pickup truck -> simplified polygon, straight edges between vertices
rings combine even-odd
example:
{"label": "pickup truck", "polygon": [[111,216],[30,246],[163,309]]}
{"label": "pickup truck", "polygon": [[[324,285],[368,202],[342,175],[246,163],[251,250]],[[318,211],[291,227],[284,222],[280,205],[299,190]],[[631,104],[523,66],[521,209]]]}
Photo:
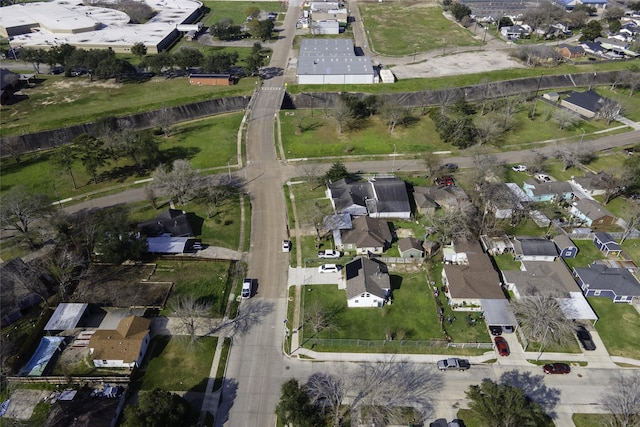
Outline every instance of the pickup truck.
{"label": "pickup truck", "polygon": [[470,368],[470,361],[466,359],[452,358],[441,360],[437,362],[437,366],[440,371],[451,370],[457,370],[462,371],[466,370]]}
{"label": "pickup truck", "polygon": [[327,249],[328,250],[319,251],[318,254],[318,258],[326,259],[339,258],[340,258],[341,254],[339,251],[335,250]]}

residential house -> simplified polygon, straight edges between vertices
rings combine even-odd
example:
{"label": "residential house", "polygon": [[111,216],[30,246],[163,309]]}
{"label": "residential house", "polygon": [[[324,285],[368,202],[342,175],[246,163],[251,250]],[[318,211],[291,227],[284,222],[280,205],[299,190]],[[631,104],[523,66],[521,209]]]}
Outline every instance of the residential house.
{"label": "residential house", "polygon": [[166,234],[177,237],[190,237],[194,236],[188,213],[183,211],[174,209],[167,209],[156,216],[156,218],[151,220],[145,221],[138,224],[138,231],[143,235],[150,237],[160,236]]}
{"label": "residential house", "polygon": [[483,252],[482,248],[478,242],[456,242],[454,249],[455,253],[451,261],[443,266],[442,279],[449,302],[453,310],[466,311],[482,311],[482,300],[506,299],[500,283],[500,278],[488,255]]}
{"label": "residential house", "polygon": [[341,250],[354,251],[359,254],[369,254],[367,253],[379,254],[383,253],[390,245],[393,237],[386,221],[373,218],[366,216],[354,218],[352,221],[353,229],[342,231],[341,236],[342,247],[340,247],[336,241],[336,248]]}
{"label": "residential house", "polygon": [[514,25],[512,26],[505,26],[500,28],[500,32],[502,36],[508,39],[517,39],[528,36],[531,32],[531,28],[526,25]]}
{"label": "residential house", "polygon": [[599,195],[603,195],[606,193],[607,185],[606,180],[603,178],[606,176],[604,172],[598,173],[588,173],[581,177],[572,177],[570,182],[572,186],[576,187],[578,190],[586,195],[591,197]]}
{"label": "residential house", "polygon": [[418,187],[413,188],[416,207],[418,213],[425,214],[433,213],[437,208],[450,209],[454,209],[459,208],[469,202],[469,197],[460,187],[454,186],[440,186]]}
{"label": "residential house", "polygon": [[622,253],[622,249],[618,242],[608,233],[604,232],[596,232],[594,235],[593,241],[597,248],[607,256],[614,255],[618,256]]}
{"label": "residential house", "polygon": [[0,276],[1,280],[0,293],[0,307],[1,323],[2,327],[9,325],[22,317],[24,311],[38,304],[47,298],[51,293],[46,285],[52,284],[52,280],[35,270],[33,266],[27,265],[21,258],[16,258],[0,264]]}
{"label": "residential house", "polygon": [[347,302],[348,307],[382,307],[389,297],[391,289],[390,278],[385,264],[375,260],[359,257],[350,262],[345,265]]}
{"label": "residential house", "polygon": [[572,203],[570,210],[571,214],[580,221],[584,223],[587,227],[595,227],[616,224],[617,218],[603,207],[601,204],[594,200],[585,198]]}
{"label": "residential house", "polygon": [[628,42],[619,40],[614,38],[609,38],[598,37],[594,41],[601,44],[604,49],[614,51],[618,53],[622,53],[630,49],[630,45]]}
{"label": "residential house", "polygon": [[573,196],[573,190],[570,184],[565,181],[556,181],[540,183],[528,178],[523,184],[523,189],[526,195],[534,202],[557,202],[565,200],[570,200]]}
{"label": "residential house", "polygon": [[584,49],[580,46],[575,46],[564,44],[560,44],[556,49],[562,58],[569,59],[584,57],[585,53]]}
{"label": "residential house", "polygon": [[400,258],[423,258],[424,252],[421,242],[413,237],[406,237],[398,241],[398,247],[400,254]]}
{"label": "residential house", "polygon": [[522,261],[535,261],[554,262],[558,255],[556,246],[553,242],[545,238],[535,237],[515,237],[511,239],[514,250],[514,259]]}
{"label": "residential house", "polygon": [[608,99],[601,96],[592,90],[589,90],[584,92],[578,92],[572,91],[565,99],[561,100],[561,105],[566,108],[579,114],[587,119],[595,117]]}
{"label": "residential house", "polygon": [[402,180],[395,178],[377,178],[366,181],[354,181],[342,179],[328,185],[327,196],[331,201],[334,210],[338,213],[349,213],[354,216],[363,215],[368,215],[373,218],[395,218],[406,219],[410,218],[411,210],[406,185]]}
{"label": "residential house", "polygon": [[578,267],[574,267],[574,274],[585,296],[590,297],[606,297],[611,299],[614,303],[621,302],[631,303],[634,298],[640,298],[640,284],[633,274],[627,268],[611,268],[603,264],[593,263],[588,268]]}
{"label": "residential house", "polygon": [[150,320],[137,316],[129,316],[121,319],[116,330],[99,329],[92,336],[89,343],[90,352],[95,367],[130,368],[139,367],[150,341]]}
{"label": "residential house", "polygon": [[604,53],[604,49],[599,42],[591,42],[585,41],[580,45],[586,53],[596,55],[601,55]]}
{"label": "residential house", "polygon": [[563,233],[553,236],[552,240],[556,246],[558,250],[559,254],[561,258],[575,258],[578,252],[578,248],[575,244],[570,237]]}
{"label": "residential house", "polygon": [[505,270],[501,272],[502,279],[508,290],[512,291],[517,299],[530,296],[568,297],[570,292],[579,292],[579,287],[564,262],[522,261],[520,270]]}
{"label": "residential house", "polygon": [[506,183],[504,184],[494,184],[490,186],[492,190],[484,195],[489,197],[488,206],[496,218],[503,219],[512,218],[516,212],[524,212],[524,204],[531,202],[531,198],[521,189],[514,183]]}

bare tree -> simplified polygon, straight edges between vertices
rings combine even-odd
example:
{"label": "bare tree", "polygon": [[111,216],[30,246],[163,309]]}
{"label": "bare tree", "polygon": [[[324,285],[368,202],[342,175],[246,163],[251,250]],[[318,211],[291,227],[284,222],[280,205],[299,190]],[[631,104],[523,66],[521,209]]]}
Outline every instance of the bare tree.
{"label": "bare tree", "polygon": [[577,124],[580,120],[580,118],[574,114],[566,110],[562,109],[557,109],[552,115],[553,120],[557,123],[560,129],[563,130],[571,127]]}
{"label": "bare tree", "polygon": [[22,155],[24,154],[26,145],[23,137],[7,137],[5,141],[3,141],[2,150],[7,153],[14,158],[15,162],[19,164],[22,160]]}
{"label": "bare tree", "polygon": [[[528,339],[536,342],[540,342],[544,339],[544,344],[554,343],[563,344],[570,342],[574,339],[573,335],[575,328],[571,320],[568,320],[556,299],[551,296],[536,295],[532,296],[523,297],[515,301],[512,305],[512,309],[521,326],[522,331]],[[528,290],[535,293],[539,294],[541,290]]]}
{"label": "bare tree", "polygon": [[319,301],[315,301],[307,308],[305,308],[304,318],[304,325],[312,329],[314,335],[326,330],[332,330],[336,328],[335,316],[342,310],[338,307],[328,308]]}
{"label": "bare tree", "polygon": [[165,165],[160,165],[152,174],[155,188],[167,194],[171,197],[175,197],[179,204],[185,204],[193,197],[197,189],[198,175],[196,171],[191,166],[190,162],[185,159],[178,159],[173,162],[171,170],[168,170]]}
{"label": "bare tree", "polygon": [[344,130],[344,127],[351,118],[352,118],[353,114],[351,107],[342,99],[340,99],[336,107],[333,111],[333,115],[338,125],[338,133],[342,134]]}
{"label": "bare tree", "polygon": [[603,425],[609,427],[636,427],[640,426],[640,374],[636,372],[627,372],[617,374],[611,379],[610,386],[610,392],[604,396],[603,402],[609,413],[604,420]]}
{"label": "bare tree", "polygon": [[62,301],[71,293],[78,282],[87,272],[88,259],[84,258],[79,252],[73,250],[68,247],[63,247],[58,249],[48,258],[47,265],[48,270],[58,283],[58,293]]}
{"label": "bare tree", "polygon": [[201,189],[201,196],[205,203],[207,208],[207,217],[212,218],[218,213],[218,209],[228,200],[233,196],[238,194],[237,190],[230,186],[221,184],[222,185],[213,185],[207,186]]}
{"label": "bare tree", "polygon": [[585,144],[570,143],[557,146],[553,155],[563,163],[564,171],[574,166],[588,163],[593,160],[593,151],[590,144]]}
{"label": "bare tree", "polygon": [[440,108],[440,112],[444,114],[452,104],[454,104],[456,100],[462,97],[457,88],[449,88],[447,89],[441,89],[435,92],[435,96],[437,104]]}
{"label": "bare tree", "polygon": [[427,220],[437,229],[441,237],[441,242],[447,244],[454,240],[468,240],[473,238],[478,235],[479,228],[477,223],[478,213],[472,203],[465,203],[457,208],[443,209],[437,211],[433,214],[427,216]]}
{"label": "bare tree", "polygon": [[611,100],[605,100],[602,105],[599,111],[597,112],[596,117],[599,118],[604,119],[608,125],[614,120],[618,117],[621,112],[621,107],[619,103]]}
{"label": "bare tree", "polygon": [[437,174],[441,167],[441,161],[439,157],[430,152],[422,154],[421,160],[426,172],[428,176],[433,176]]}
{"label": "bare tree", "polygon": [[[433,409],[431,402],[434,394],[441,386],[441,382],[429,370],[405,360],[395,360],[391,358],[377,363],[363,364],[353,373],[332,374],[314,373],[307,382],[307,391],[312,403],[320,407],[322,412],[330,419],[333,427],[339,427],[348,415],[354,420],[359,420],[360,424],[375,425],[391,421],[408,423],[423,422],[431,413]],[[407,407],[414,408],[413,420],[407,420],[405,412]]]}
{"label": "bare tree", "polygon": [[3,196],[0,208],[0,224],[4,229],[15,230],[25,237],[28,244],[31,248],[35,244],[31,234],[30,226],[37,220],[52,212],[53,208],[49,201],[47,196],[43,194],[32,194],[26,187],[18,185],[13,187]]}
{"label": "bare tree", "polygon": [[316,164],[304,164],[306,165],[298,166],[296,169],[299,175],[303,177],[307,183],[311,192],[317,184],[322,182],[322,172],[320,167]]}
{"label": "bare tree", "polygon": [[628,209],[625,209],[625,213],[623,218],[626,224],[621,238],[620,239],[621,244],[627,239],[632,232],[640,226],[640,203],[637,201],[628,203]]}
{"label": "bare tree", "polygon": [[171,306],[171,308],[188,335],[190,339],[190,344],[193,345],[197,340],[199,331],[203,328],[207,328],[207,333],[210,325],[211,307],[209,303],[196,299],[193,295],[179,296]]}
{"label": "bare tree", "polygon": [[380,107],[380,115],[387,124],[387,127],[390,134],[394,134],[393,133],[397,124],[401,122],[406,115],[405,108],[401,104],[396,101],[387,101]]}
{"label": "bare tree", "polygon": [[172,110],[168,108],[163,104],[162,109],[157,112],[154,119],[154,123],[165,136],[165,137],[169,137],[176,120],[175,115]]}

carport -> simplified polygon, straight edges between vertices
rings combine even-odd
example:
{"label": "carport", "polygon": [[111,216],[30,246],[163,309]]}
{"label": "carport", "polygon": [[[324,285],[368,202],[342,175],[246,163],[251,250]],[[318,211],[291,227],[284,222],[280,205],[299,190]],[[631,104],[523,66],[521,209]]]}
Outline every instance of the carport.
{"label": "carport", "polygon": [[515,329],[517,325],[517,322],[515,317],[508,306],[509,304],[506,299],[481,299],[481,304],[487,326],[510,326]]}

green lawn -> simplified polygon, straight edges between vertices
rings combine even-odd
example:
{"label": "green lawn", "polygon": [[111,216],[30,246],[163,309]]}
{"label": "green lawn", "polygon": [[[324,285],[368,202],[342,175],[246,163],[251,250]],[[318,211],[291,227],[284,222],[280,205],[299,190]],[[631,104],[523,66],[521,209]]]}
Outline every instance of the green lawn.
{"label": "green lawn", "polygon": [[[147,170],[140,175],[135,170],[133,161],[127,157],[119,159],[98,170],[99,182],[94,184],[91,175],[87,173],[81,161],[76,159],[71,169],[79,188],[74,190],[70,174],[56,166],[53,161],[56,149],[24,155],[19,164],[11,157],[0,158],[0,174],[2,182],[1,192],[5,192],[14,185],[21,184],[28,186],[32,192],[47,194],[53,200],[73,197],[107,189],[114,186],[133,185],[135,181],[148,176],[153,171]],[[239,112],[214,116],[199,120],[177,124],[170,137],[156,136],[163,163],[170,163],[176,159],[189,159],[195,169],[202,169],[226,166],[229,161],[233,164],[237,163],[237,145],[236,136],[243,114]]]}
{"label": "green lawn", "polygon": [[495,260],[497,265],[500,270],[520,270],[521,262],[514,259],[512,254],[502,254],[493,256],[494,260]]}
{"label": "green lawn", "polygon": [[603,414],[573,414],[572,419],[576,427],[602,427],[605,423],[607,416]]}
{"label": "green lawn", "polygon": [[200,301],[206,302],[212,306],[211,315],[215,317],[221,317],[225,310],[231,288],[228,273],[230,266],[228,262],[189,261],[185,262],[175,261],[159,261],[156,271],[152,277],[153,280],[162,281],[171,281],[175,283],[167,304],[166,314],[170,313],[172,304],[178,297],[189,295]]}
{"label": "green lawn", "polygon": [[373,50],[383,55],[399,56],[437,49],[450,49],[457,46],[481,45],[480,41],[473,38],[471,32],[458,26],[444,17],[441,7],[433,3],[408,2],[399,7],[396,3],[362,3],[358,4]]}
{"label": "green lawn", "polygon": [[640,315],[634,307],[628,304],[614,303],[609,299],[605,298],[591,297],[588,300],[599,318],[595,326],[609,353],[616,356],[628,357],[636,359],[640,359],[640,347],[638,344],[640,341]]}
{"label": "green lawn", "polygon": [[248,1],[203,1],[204,6],[210,10],[203,20],[204,26],[210,26],[223,19],[231,18],[235,24],[240,25],[244,24],[247,16],[245,12],[249,6],[258,6],[262,11],[269,12],[279,12],[278,20],[283,20],[283,15],[279,14],[287,11],[282,7],[283,3],[279,2],[259,2],[259,3]]}
{"label": "green lawn", "polygon": [[596,247],[592,240],[584,240],[572,239],[578,249],[578,255],[574,258],[565,258],[565,261],[570,268],[579,267],[587,267],[594,261],[598,259],[603,259],[605,258],[601,251]]}
{"label": "green lawn", "polygon": [[178,336],[160,336],[153,339],[143,362],[141,378],[136,379],[140,390],[152,390],[156,388],[172,391],[204,392],[207,382],[217,343],[217,337],[202,337],[190,348],[188,337]]}
{"label": "green lawn", "polygon": [[34,132],[62,127],[74,124],[91,122],[108,115],[121,116],[151,110],[203,101],[207,99],[249,94],[254,89],[255,78],[242,78],[236,86],[190,86],[187,78],[167,79],[161,76],[157,76],[146,82],[117,83],[113,80],[89,82],[86,78],[67,78],[58,76],[40,75],[40,83],[33,87],[21,91],[27,98],[20,102],[10,105],[3,105],[0,110],[0,136]]}
{"label": "green lawn", "polygon": [[[294,195],[299,226],[304,228],[309,227],[314,227],[315,224],[321,224],[323,220],[324,216],[332,214],[333,210],[330,200],[325,196],[326,186],[323,184],[318,185],[314,184],[310,187],[308,183],[304,182],[299,184],[295,184],[291,186]],[[303,179],[292,179],[292,181],[300,181]]]}
{"label": "green lawn", "polygon": [[624,252],[636,262],[636,264],[640,264],[640,239],[629,239],[624,241],[621,246],[622,246]]}
{"label": "green lawn", "polygon": [[[331,285],[307,286],[303,288],[303,304],[306,314],[316,304],[320,304],[335,315],[332,322],[334,327],[321,331],[314,338],[354,339],[369,340],[384,340],[387,334],[394,334],[396,340],[416,341],[443,340],[443,334],[437,317],[436,302],[423,274],[403,274],[391,273],[393,292],[393,303],[380,309],[372,308],[347,308],[345,291]],[[445,311],[444,316],[458,317],[451,325],[446,325],[448,334],[452,337],[454,342],[490,342],[484,323],[479,322],[474,326],[467,326],[464,313],[451,313],[441,292],[439,298],[444,301]],[[313,337],[313,329],[308,322],[303,331],[304,340]],[[399,351],[412,351],[410,347],[401,347]],[[439,347],[437,352],[443,352],[443,348]]]}

